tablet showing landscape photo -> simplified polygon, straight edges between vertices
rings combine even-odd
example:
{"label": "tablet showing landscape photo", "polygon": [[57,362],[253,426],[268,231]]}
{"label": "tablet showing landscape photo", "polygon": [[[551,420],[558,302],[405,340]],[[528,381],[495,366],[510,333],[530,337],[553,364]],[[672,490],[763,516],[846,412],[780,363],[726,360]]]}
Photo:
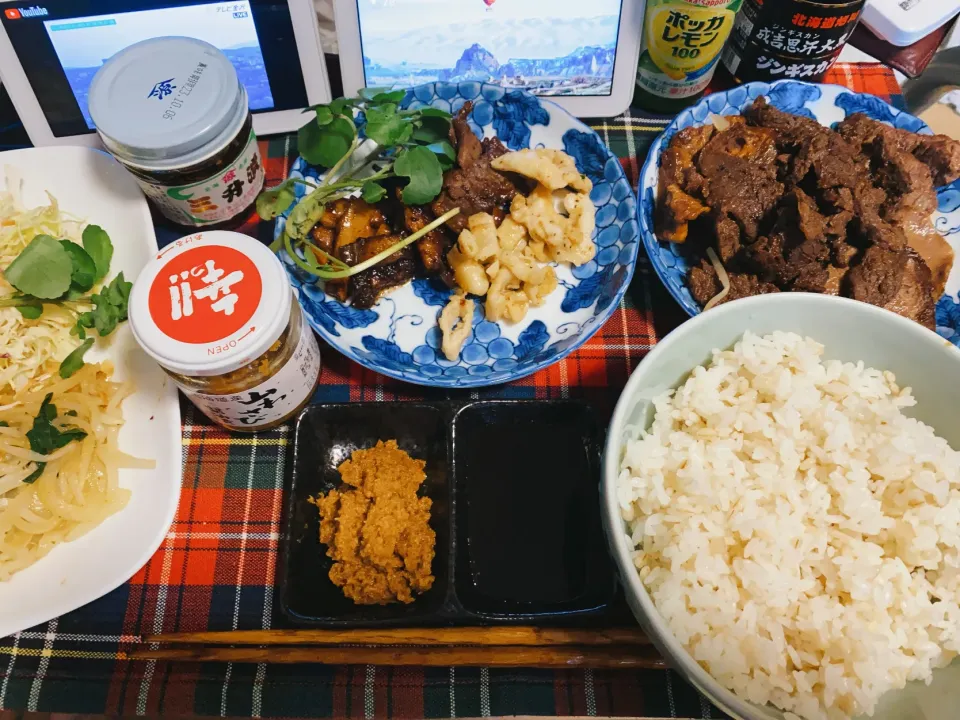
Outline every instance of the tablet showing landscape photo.
{"label": "tablet showing landscape photo", "polygon": [[87,93],[93,77],[102,64],[114,54],[139,41],[167,35],[185,35],[206,41],[221,50],[230,59],[247,91],[251,110],[273,109],[274,102],[255,25],[247,2],[221,3],[121,12],[62,20],[46,20],[44,26],[88,127],[94,129],[87,105]]}
{"label": "tablet showing landscape photo", "polygon": [[409,86],[436,81],[481,81],[527,90],[539,95],[566,96],[606,96],[611,95],[622,0],[357,0],[366,86]]}

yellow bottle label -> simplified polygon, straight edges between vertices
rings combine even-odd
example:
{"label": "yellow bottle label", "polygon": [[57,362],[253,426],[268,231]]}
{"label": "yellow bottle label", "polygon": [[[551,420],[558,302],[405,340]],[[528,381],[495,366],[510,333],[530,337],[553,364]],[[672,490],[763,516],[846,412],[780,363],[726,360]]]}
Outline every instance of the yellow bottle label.
{"label": "yellow bottle label", "polygon": [[644,48],[638,69],[637,83],[649,92],[663,97],[680,98],[695,95],[704,89],[711,78],[721,51],[733,27],[735,15],[743,0],[648,0],[644,28]]}

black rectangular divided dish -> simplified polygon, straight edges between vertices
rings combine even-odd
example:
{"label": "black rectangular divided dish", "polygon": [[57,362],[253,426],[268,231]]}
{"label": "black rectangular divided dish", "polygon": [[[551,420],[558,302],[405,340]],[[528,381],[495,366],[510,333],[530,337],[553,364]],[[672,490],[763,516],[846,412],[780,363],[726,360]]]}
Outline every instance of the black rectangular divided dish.
{"label": "black rectangular divided dish", "polygon": [[[296,427],[292,481],[288,500],[280,583],[280,608],[293,624],[333,628],[488,624],[499,623],[567,624],[601,615],[613,601],[616,586],[601,527],[599,488],[599,430],[589,406],[573,402],[493,400],[477,402],[325,404],[310,406],[301,414]],[[432,499],[431,525],[437,535],[433,587],[409,605],[355,606],[328,578],[331,562],[319,540],[318,509],[308,501],[340,485],[338,467],[355,449],[372,447],[377,441],[392,439],[413,458],[426,460],[426,478],[420,492]]]}

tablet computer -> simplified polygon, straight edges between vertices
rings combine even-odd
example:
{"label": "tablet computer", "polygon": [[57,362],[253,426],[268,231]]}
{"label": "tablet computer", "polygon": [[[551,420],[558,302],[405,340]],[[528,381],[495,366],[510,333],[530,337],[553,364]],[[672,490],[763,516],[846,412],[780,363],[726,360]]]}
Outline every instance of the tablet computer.
{"label": "tablet computer", "polygon": [[345,94],[353,95],[362,87],[407,87],[431,81],[482,81],[525,90],[552,100],[579,117],[613,116],[628,108],[634,89],[644,5],[640,0],[335,0],[337,32]]}
{"label": "tablet computer", "polygon": [[137,41],[168,35],[184,35],[204,40],[221,49],[237,68],[239,78],[246,88],[257,135],[296,130],[303,123],[302,108],[332,99],[311,0],[238,0],[232,3],[203,0],[0,0],[0,76],[32,142],[37,146],[59,144],[99,145],[87,107],[87,93],[93,76],[106,59]]}

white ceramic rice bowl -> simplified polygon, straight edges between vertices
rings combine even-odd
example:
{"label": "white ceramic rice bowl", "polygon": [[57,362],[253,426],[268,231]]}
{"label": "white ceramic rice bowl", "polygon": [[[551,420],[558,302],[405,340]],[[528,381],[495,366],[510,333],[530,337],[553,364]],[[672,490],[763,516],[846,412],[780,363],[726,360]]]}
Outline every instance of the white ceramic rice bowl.
{"label": "white ceramic rice bowl", "polygon": [[[714,348],[730,349],[746,330],[763,335],[777,330],[790,331],[813,338],[825,346],[824,358],[864,362],[867,366],[894,372],[901,387],[911,386],[918,405],[906,412],[931,426],[956,449],[960,447],[960,350],[947,340],[909,320],[871,305],[839,297],[799,293],[787,293],[752,297],[719,306],[684,323],[653,348],[630,377],[618,401],[607,435],[603,465],[602,512],[611,552],[617,564],[628,603],[645,632],[671,666],[723,711],[742,720],[782,720],[783,714],[770,706],[760,707],[738,697],[714,680],[677,641],[651,600],[631,561],[631,545],[619,510],[616,491],[624,442],[630,435],[629,427],[650,425],[654,416],[651,398],[682,383],[693,368],[709,361]],[[883,696],[872,719],[877,720],[955,720],[960,710],[960,658],[948,667],[936,671],[930,687],[918,681]]]}

